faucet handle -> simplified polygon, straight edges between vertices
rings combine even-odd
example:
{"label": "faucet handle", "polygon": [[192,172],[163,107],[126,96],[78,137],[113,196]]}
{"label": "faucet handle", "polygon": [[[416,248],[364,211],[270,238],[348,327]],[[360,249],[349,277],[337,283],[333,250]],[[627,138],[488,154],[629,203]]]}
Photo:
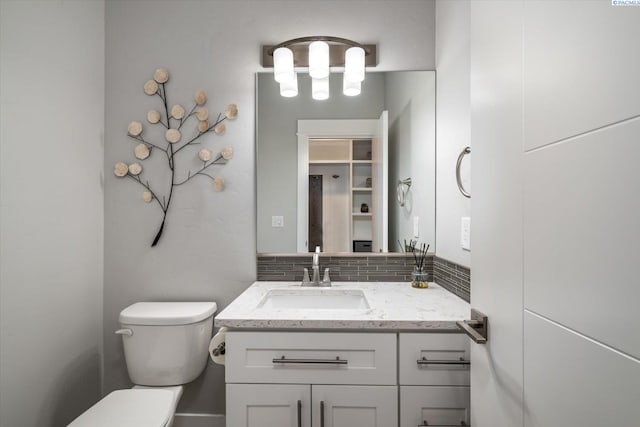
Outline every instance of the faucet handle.
{"label": "faucet handle", "polygon": [[311,282],[310,281],[309,273],[307,268],[304,268],[303,271],[303,278],[302,280],[303,284]]}
{"label": "faucet handle", "polygon": [[329,268],[325,268],[323,277],[322,284],[324,286],[331,286],[331,281],[329,275]]}

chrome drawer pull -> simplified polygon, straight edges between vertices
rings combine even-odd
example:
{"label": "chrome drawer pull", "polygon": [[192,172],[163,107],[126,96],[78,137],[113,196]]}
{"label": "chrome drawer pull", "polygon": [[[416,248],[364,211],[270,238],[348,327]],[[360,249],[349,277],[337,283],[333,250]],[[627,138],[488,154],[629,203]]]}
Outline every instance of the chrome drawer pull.
{"label": "chrome drawer pull", "polygon": [[286,359],[284,355],[280,358],[274,358],[271,363],[278,364],[332,364],[347,365],[349,360],[340,359],[338,355],[335,359]]}
{"label": "chrome drawer pull", "polygon": [[423,359],[417,360],[417,364],[420,365],[470,365],[471,363],[470,361],[463,358],[461,356],[459,360],[427,360],[425,356],[421,358]]}
{"label": "chrome drawer pull", "polygon": [[453,424],[455,425],[450,424],[444,425],[440,424],[436,425],[432,424],[428,424],[427,421],[422,421],[424,422],[416,427],[453,427],[462,426],[466,426],[468,425],[464,422],[466,421],[461,421],[460,424]]}

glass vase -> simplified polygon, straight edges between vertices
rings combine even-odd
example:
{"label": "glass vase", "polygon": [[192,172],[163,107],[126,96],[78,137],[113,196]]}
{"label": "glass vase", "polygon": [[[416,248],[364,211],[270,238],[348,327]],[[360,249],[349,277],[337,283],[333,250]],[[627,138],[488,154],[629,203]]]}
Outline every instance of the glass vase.
{"label": "glass vase", "polygon": [[422,268],[414,267],[412,274],[412,281],[411,283],[412,287],[424,289],[429,287],[428,280],[428,273]]}

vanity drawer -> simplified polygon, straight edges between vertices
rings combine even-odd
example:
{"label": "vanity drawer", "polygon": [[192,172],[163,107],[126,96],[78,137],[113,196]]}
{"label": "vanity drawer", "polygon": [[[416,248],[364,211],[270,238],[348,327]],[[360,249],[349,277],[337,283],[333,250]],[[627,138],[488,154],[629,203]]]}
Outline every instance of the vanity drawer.
{"label": "vanity drawer", "polygon": [[314,332],[310,333],[292,332],[227,332],[226,337],[226,383],[280,383],[327,384],[396,385],[396,335],[391,333],[332,333]]}
{"label": "vanity drawer", "polygon": [[469,354],[470,340],[465,334],[457,333],[400,333],[399,338],[399,384],[404,385],[461,385],[466,386],[470,384]]}
{"label": "vanity drawer", "polygon": [[470,425],[470,387],[411,386],[400,386],[400,427],[432,426],[453,426]]}

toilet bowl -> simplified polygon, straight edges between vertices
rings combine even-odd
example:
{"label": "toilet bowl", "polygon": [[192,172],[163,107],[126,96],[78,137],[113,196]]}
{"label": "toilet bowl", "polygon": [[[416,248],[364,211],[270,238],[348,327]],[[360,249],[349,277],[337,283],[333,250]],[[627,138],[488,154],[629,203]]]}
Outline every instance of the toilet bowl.
{"label": "toilet bowl", "polygon": [[208,355],[208,346],[213,326],[213,315],[218,307],[215,302],[144,302],[134,304],[124,309],[120,314],[119,321],[121,328],[115,332],[122,336],[127,368],[130,378],[135,385],[132,389],[117,390],[110,393],[71,423],[69,427],[171,427],[177,405],[183,391],[182,385],[191,382],[200,375],[206,366]]}

